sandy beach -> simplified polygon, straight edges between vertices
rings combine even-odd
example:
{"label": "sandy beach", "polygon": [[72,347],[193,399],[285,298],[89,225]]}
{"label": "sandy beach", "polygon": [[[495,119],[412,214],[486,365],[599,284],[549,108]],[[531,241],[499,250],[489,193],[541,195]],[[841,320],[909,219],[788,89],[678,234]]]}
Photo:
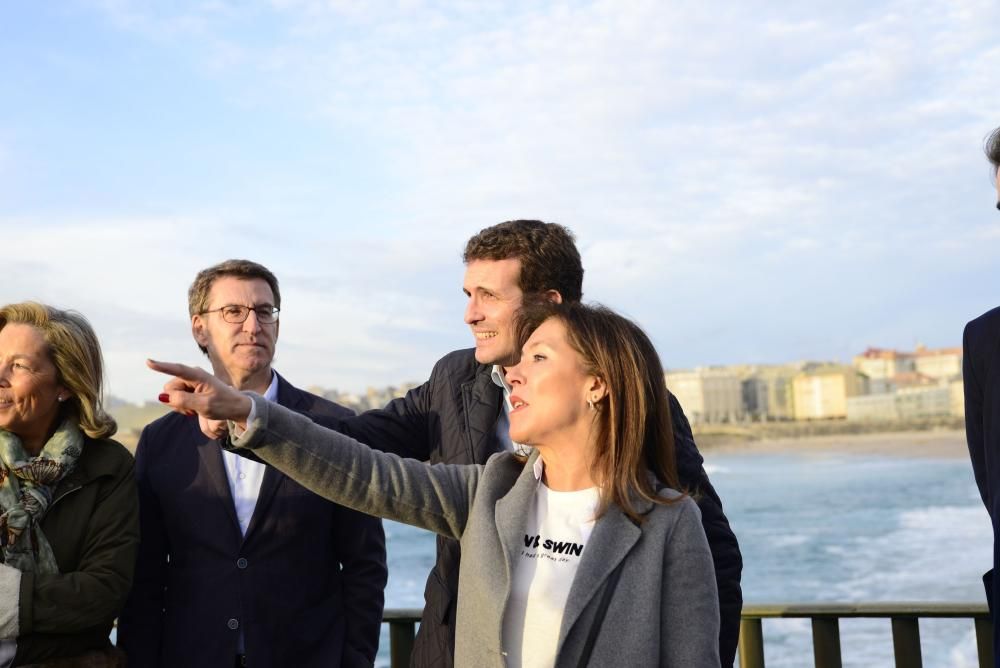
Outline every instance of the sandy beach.
{"label": "sandy beach", "polygon": [[757,440],[708,438],[703,440],[696,436],[699,448],[707,454],[727,454],[780,453],[801,452],[815,454],[827,453],[939,458],[969,458],[964,430],[941,429],[935,430],[862,434],[845,434],[784,438],[766,438]]}

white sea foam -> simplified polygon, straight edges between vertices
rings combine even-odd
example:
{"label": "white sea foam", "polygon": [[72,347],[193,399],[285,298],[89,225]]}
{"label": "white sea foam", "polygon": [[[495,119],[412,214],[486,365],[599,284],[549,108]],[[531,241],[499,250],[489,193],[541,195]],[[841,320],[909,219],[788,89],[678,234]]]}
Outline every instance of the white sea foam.
{"label": "white sea foam", "polygon": [[992,560],[992,531],[983,511],[976,507],[939,506],[904,511],[898,516],[898,529],[873,538],[860,537],[852,540],[844,556],[852,576],[837,583],[836,590],[840,598],[853,600],[982,600],[981,574],[990,567]]}
{"label": "white sea foam", "polygon": [[780,535],[773,538],[772,543],[773,547],[777,549],[800,546],[806,544],[813,538],[808,535],[800,533],[796,533],[794,534]]}

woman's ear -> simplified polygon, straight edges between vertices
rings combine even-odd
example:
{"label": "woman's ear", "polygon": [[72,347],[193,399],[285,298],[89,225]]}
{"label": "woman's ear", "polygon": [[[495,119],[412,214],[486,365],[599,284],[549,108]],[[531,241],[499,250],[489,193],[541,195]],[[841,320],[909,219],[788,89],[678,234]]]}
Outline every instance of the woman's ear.
{"label": "woman's ear", "polygon": [[587,400],[595,404],[602,400],[608,394],[608,388],[604,379],[598,376],[591,376],[587,388]]}

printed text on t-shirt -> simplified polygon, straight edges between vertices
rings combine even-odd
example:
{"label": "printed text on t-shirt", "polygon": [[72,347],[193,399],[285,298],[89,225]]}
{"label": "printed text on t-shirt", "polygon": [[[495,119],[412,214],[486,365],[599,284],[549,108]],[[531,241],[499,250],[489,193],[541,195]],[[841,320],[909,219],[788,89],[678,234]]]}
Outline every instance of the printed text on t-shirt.
{"label": "printed text on t-shirt", "polygon": [[581,556],[585,545],[567,541],[554,541],[550,539],[542,539],[540,535],[531,536],[525,534],[524,539],[525,547],[538,549],[540,547],[545,550],[559,554],[564,554],[572,556]]}

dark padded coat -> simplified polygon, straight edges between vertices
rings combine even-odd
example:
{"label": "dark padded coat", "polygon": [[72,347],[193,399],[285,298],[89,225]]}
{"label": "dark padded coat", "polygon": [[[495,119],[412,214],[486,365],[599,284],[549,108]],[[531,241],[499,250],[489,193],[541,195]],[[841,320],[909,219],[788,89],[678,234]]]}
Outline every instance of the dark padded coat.
{"label": "dark padded coat", "polygon": [[86,438],[76,468],[57,485],[52,503],[40,525],[53,550],[60,573],[44,575],[23,572],[21,579],[19,623],[20,628],[14,665],[31,664],[81,655],[91,650],[99,650],[109,646],[108,638],[115,618],[124,604],[131,585],[139,539],[139,522],[133,457],[122,445],[112,440]]}
{"label": "dark padded coat", "polygon": [[[502,410],[503,391],[491,381],[491,366],[476,363],[473,348],[449,353],[436,364],[428,381],[387,405],[384,409],[369,411],[344,421],[339,430],[376,449],[432,463],[485,464],[489,457],[503,448],[496,434],[496,424]],[[678,402],[670,396],[680,478],[683,486],[695,493],[714,561],[720,601],[720,654],[723,666],[731,666],[735,658],[742,601],[740,582],[742,560],[738,544],[722,508],[721,502],[705,472],[687,420]],[[459,542],[438,536],[437,541],[437,563],[428,578],[425,590],[425,609],[415,645],[411,665],[417,668],[449,667],[453,665],[455,620],[460,554]]]}

